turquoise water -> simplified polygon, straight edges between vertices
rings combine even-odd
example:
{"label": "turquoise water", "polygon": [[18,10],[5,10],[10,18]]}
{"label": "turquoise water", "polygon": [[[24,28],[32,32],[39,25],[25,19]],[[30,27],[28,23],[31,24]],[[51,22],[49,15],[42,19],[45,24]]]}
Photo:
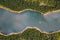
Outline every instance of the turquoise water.
{"label": "turquoise water", "polygon": [[28,26],[36,27],[43,31],[52,32],[58,30],[60,30],[60,24],[59,26],[60,22],[60,15],[59,17],[60,13],[60,12],[52,13],[47,15],[41,14],[41,13],[30,10],[27,10],[20,13],[17,13],[11,12],[7,10],[0,8],[0,32],[4,34],[7,34],[12,33],[19,32],[26,28]]}

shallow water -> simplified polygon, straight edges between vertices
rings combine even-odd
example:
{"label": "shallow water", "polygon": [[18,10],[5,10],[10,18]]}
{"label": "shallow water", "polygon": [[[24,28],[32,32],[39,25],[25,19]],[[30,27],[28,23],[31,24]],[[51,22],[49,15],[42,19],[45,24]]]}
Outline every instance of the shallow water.
{"label": "shallow water", "polygon": [[31,10],[27,10],[20,13],[17,13],[11,12],[7,10],[0,8],[0,32],[4,34],[14,33],[15,32],[19,32],[26,28],[28,26],[36,27],[43,31],[52,32],[58,30],[60,30],[60,24],[59,26],[60,22],[60,12],[52,13],[45,15],[38,12],[33,11]]}

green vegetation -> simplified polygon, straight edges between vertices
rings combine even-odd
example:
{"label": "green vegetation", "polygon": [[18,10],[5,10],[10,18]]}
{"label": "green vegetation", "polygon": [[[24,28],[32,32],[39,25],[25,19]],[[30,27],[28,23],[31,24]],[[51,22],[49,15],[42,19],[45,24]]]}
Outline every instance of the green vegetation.
{"label": "green vegetation", "polygon": [[0,35],[0,40],[60,40],[60,32],[50,34],[42,33],[38,30],[34,28],[32,29],[29,28],[22,33],[11,35],[8,36]]}
{"label": "green vegetation", "polygon": [[15,11],[18,11],[26,9],[33,9],[38,11],[41,12],[45,13],[46,12],[54,10],[59,10],[60,8],[60,0],[0,0],[0,5],[4,6],[5,7],[9,8]]}

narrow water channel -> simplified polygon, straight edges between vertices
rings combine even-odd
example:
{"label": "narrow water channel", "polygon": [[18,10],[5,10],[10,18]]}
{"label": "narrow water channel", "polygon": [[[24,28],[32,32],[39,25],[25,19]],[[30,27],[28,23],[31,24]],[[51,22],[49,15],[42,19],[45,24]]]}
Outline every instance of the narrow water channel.
{"label": "narrow water channel", "polygon": [[7,10],[0,8],[0,32],[4,34],[7,34],[19,32],[23,30],[27,27],[29,26],[33,27],[37,27],[38,28],[42,31],[51,32],[55,31],[60,30],[60,12],[52,13],[50,13],[46,15],[40,13],[35,11],[30,10],[26,10],[20,13],[17,13],[11,12]]}

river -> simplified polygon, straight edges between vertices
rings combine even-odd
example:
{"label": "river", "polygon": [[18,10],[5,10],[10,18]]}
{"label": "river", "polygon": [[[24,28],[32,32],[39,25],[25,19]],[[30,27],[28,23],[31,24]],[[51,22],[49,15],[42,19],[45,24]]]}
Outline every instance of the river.
{"label": "river", "polygon": [[46,15],[40,13],[32,10],[26,10],[22,12],[14,13],[16,12],[11,12],[11,11],[0,8],[0,32],[4,34],[7,34],[19,32],[23,30],[27,27],[29,26],[33,27],[37,27],[38,28],[43,32],[44,31],[49,32],[53,32],[59,30],[60,30],[60,12],[53,12],[52,14],[52,12]]}

